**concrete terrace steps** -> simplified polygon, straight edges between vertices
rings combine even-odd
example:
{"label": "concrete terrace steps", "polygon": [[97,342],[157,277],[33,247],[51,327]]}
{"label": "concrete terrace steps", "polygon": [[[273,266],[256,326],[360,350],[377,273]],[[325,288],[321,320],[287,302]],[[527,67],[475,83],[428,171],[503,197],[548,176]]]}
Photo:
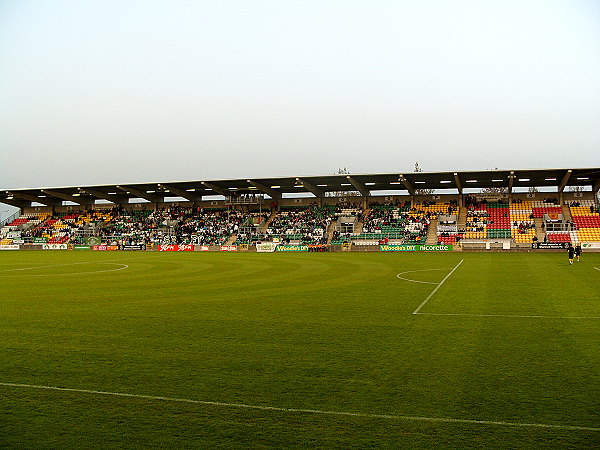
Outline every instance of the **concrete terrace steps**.
{"label": "concrete terrace steps", "polygon": [[544,242],[544,239],[546,235],[545,231],[542,226],[544,222],[543,218],[534,218],[534,222],[536,231],[536,236],[538,240],[538,242]]}
{"label": "concrete terrace steps", "polygon": [[327,241],[326,241],[328,245],[331,244],[331,243],[333,239],[333,234],[336,229],[337,221],[332,221],[332,222],[329,226],[327,232]]}
{"label": "concrete terrace steps", "polygon": [[565,205],[562,205],[562,208],[563,220],[572,222],[573,220],[569,206]]}
{"label": "concrete terrace steps", "polygon": [[429,227],[426,239],[426,244],[429,245],[433,245],[437,244],[438,240],[437,233],[437,227],[439,222],[437,218],[430,220],[430,222]]}
{"label": "concrete terrace steps", "polygon": [[262,234],[265,234],[270,224],[279,214],[277,211],[272,211],[270,215],[266,221],[260,226],[258,232]]}
{"label": "concrete terrace steps", "polygon": [[458,230],[465,230],[466,228],[467,214],[467,208],[465,207],[460,207],[458,216],[457,220],[457,224]]}

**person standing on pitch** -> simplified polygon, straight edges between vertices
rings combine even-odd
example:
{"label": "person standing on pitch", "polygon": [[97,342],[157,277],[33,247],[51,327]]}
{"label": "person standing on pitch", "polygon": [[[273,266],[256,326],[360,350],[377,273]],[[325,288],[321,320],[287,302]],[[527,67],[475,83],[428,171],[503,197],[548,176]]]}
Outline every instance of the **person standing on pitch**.
{"label": "person standing on pitch", "polygon": [[573,263],[574,253],[574,249],[571,243],[569,243],[568,246],[567,250],[568,252],[569,264],[572,265]]}
{"label": "person standing on pitch", "polygon": [[578,242],[577,244],[574,251],[577,261],[580,262],[581,253],[582,253],[581,245]]}

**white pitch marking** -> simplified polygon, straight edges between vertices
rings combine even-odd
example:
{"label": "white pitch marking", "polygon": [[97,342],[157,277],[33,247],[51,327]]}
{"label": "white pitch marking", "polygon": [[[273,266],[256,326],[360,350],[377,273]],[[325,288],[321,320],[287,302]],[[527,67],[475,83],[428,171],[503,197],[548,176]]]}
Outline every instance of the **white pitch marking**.
{"label": "white pitch marking", "polygon": [[451,272],[446,275],[446,276],[429,295],[422,303],[413,313],[413,315],[417,315],[420,310],[433,296],[437,291],[452,274],[462,263],[464,260],[463,258],[452,270]]}
{"label": "white pitch marking", "polygon": [[[106,264],[124,266],[116,269],[85,272],[76,272],[57,274],[28,274],[24,276],[49,276],[68,275],[89,274],[98,273],[113,272],[123,270],[128,268],[129,266],[125,264],[108,262],[99,262],[93,261],[91,262],[74,263],[57,265],[41,266],[24,268],[16,269],[0,270],[0,272],[8,272],[29,270],[47,268],[60,267],[76,265],[83,264]],[[6,275],[0,275],[1,276],[8,276]]]}
{"label": "white pitch marking", "polygon": [[600,272],[600,268],[596,267],[594,267],[595,270],[599,270]]}
{"label": "white pitch marking", "polygon": [[416,315],[424,315],[447,316],[458,316],[481,317],[496,317],[519,318],[534,318],[557,319],[600,319],[600,317],[588,316],[555,316],[533,315],[519,315],[497,314],[481,314],[459,313],[432,313],[428,312],[422,313],[420,312]]}
{"label": "white pitch marking", "polygon": [[444,418],[413,416],[348,412],[293,408],[220,402],[195,400],[189,399],[126,393],[122,393],[92,390],[23,384],[0,382],[0,386],[29,388],[33,389],[50,390],[123,397],[195,404],[224,407],[295,413],[302,413],[370,418],[432,422],[473,424],[518,427],[532,427],[537,428],[600,432],[600,427],[591,427],[568,425],[495,421],[468,419]]}
{"label": "white pitch marking", "polygon": [[90,261],[71,263],[54,265],[40,266],[36,266],[23,268],[9,269],[4,269],[0,270],[0,272],[22,271],[43,268],[48,268],[65,266],[87,264],[92,264],[96,263],[101,264],[108,263],[116,261],[123,261],[125,260],[140,259],[135,257],[131,257],[127,258],[122,258],[108,259],[100,261]]}
{"label": "white pitch marking", "polygon": [[446,270],[448,269],[438,268],[436,269],[431,269],[415,270],[402,272],[397,274],[397,278],[407,281],[411,282],[427,284],[432,284],[436,285],[440,283],[416,280],[405,278],[401,276],[401,275],[409,273],[421,272],[430,271],[442,270]]}
{"label": "white pitch marking", "polygon": [[58,267],[76,265],[89,264],[96,263],[96,261],[88,261],[86,262],[69,263],[65,264],[50,265],[42,266],[37,266],[22,268],[0,270],[0,272],[22,271],[26,270],[30,270],[43,268],[47,268]]}

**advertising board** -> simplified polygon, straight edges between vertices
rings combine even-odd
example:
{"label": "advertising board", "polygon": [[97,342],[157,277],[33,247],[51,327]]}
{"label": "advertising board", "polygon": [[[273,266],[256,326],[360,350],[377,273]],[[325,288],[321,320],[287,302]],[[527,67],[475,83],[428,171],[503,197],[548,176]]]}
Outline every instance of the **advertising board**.
{"label": "advertising board", "polygon": [[600,249],[600,242],[589,242],[585,243],[582,243],[581,245],[582,249]]}
{"label": "advertising board", "polygon": [[220,247],[220,251],[237,251],[237,246],[235,245],[231,245],[229,246],[222,246]]}
{"label": "advertising board", "polygon": [[194,250],[194,246],[190,244],[162,244],[158,246],[158,250],[162,252],[169,251],[192,251]]}
{"label": "advertising board", "polygon": [[0,245],[0,250],[19,250],[19,245]]}
{"label": "advertising board", "polygon": [[308,245],[277,245],[276,250],[276,251],[281,252],[288,251],[286,252],[296,251],[300,251],[307,252],[309,248]]}
{"label": "advertising board", "polygon": [[568,247],[568,243],[563,243],[549,242],[543,243],[545,242],[538,242],[536,243],[532,243],[532,248],[535,249],[564,249]]}
{"label": "advertising board", "polygon": [[118,246],[114,245],[93,245],[92,247],[91,245],[91,250],[98,251],[111,251],[118,250]]}
{"label": "advertising board", "polygon": [[274,252],[277,246],[275,243],[271,242],[266,242],[264,243],[260,243],[256,244],[256,251],[259,252]]}
{"label": "advertising board", "polygon": [[452,251],[452,245],[438,244],[440,245],[423,245],[419,244],[413,245],[403,245],[389,244],[387,245],[380,245],[380,251]]}
{"label": "advertising board", "polygon": [[146,250],[146,245],[144,244],[131,244],[127,245],[119,245],[119,250],[131,251],[135,251]]}
{"label": "advertising board", "polygon": [[67,250],[68,246],[67,244],[43,244],[42,249],[45,250]]}

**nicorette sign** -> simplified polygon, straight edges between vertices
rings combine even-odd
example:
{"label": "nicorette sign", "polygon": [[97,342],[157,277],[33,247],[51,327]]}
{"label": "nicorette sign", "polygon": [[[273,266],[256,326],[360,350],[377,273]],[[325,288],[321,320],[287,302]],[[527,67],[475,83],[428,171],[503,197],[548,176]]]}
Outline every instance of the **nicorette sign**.
{"label": "nicorette sign", "polygon": [[380,245],[380,251],[452,251],[452,245],[397,245],[392,244],[388,245]]}
{"label": "nicorette sign", "polygon": [[276,251],[281,252],[308,252],[309,247],[307,246],[309,245],[277,245],[276,250]]}

